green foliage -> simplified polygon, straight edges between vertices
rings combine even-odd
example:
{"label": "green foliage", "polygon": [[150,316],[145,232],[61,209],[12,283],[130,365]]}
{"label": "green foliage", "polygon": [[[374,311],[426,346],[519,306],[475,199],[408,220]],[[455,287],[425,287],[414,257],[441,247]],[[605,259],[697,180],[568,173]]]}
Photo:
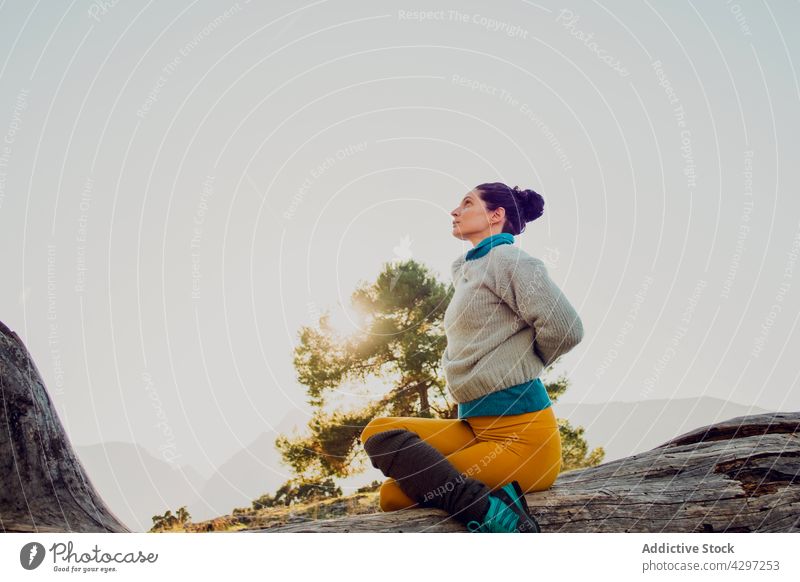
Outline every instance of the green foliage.
{"label": "green foliage", "polygon": [[313,481],[305,481],[301,479],[293,479],[288,481],[277,490],[274,496],[266,494],[251,503],[254,510],[270,507],[288,506],[342,496],[342,491],[331,478],[321,480]]}
{"label": "green foliage", "polygon": [[394,379],[395,389],[381,404],[391,414],[412,414],[422,416],[440,416],[450,408],[443,379],[438,374],[439,360],[446,344],[442,321],[444,312],[452,295],[452,288],[442,284],[422,265],[413,259],[393,265],[387,263],[374,284],[361,284],[353,293],[351,299],[354,308],[369,316],[364,333],[339,339],[331,328],[328,313],[321,316],[318,328],[303,327],[299,332],[299,341],[293,360],[299,382],[306,386],[310,405],[320,408],[324,406],[327,393],[339,388],[345,381],[366,382],[370,376]]}
{"label": "green foliage", "polygon": [[577,469],[595,466],[601,463],[605,455],[605,450],[601,447],[597,447],[588,453],[588,445],[584,437],[584,427],[573,428],[567,420],[559,418],[558,421],[560,434],[562,441],[562,472]]}
{"label": "green foliage", "polygon": [[[562,374],[554,380],[546,382],[542,380],[545,385],[546,390],[550,399],[554,403],[556,403],[560,397],[565,393],[569,385],[569,379],[564,375]],[[559,360],[558,359],[543,370],[540,376],[544,376],[548,375]]]}
{"label": "green foliage", "polygon": [[[575,469],[595,466],[601,463],[605,455],[603,447],[598,447],[589,452],[587,443],[584,437],[584,427],[573,428],[566,419],[557,419],[562,443],[562,472]],[[543,382],[549,397],[553,403],[557,402],[560,396],[564,394],[569,386],[569,379],[562,373],[553,381]],[[542,371],[542,376],[547,375],[559,361],[558,359]]]}
{"label": "green foliage", "polygon": [[311,483],[325,476],[347,477],[357,472],[358,464],[354,463],[358,448],[354,446],[367,423],[375,416],[377,407],[371,406],[363,409],[348,412],[336,411],[330,414],[320,409],[315,412],[308,425],[310,432],[308,436],[291,439],[283,435],[276,439],[276,447],[280,452],[285,463],[292,467],[296,475],[301,476]]}
{"label": "green foliage", "polygon": [[357,489],[355,493],[361,493],[370,492],[378,490],[382,486],[382,482],[377,480],[373,480],[372,482]]}
{"label": "green foliage", "polygon": [[191,517],[185,506],[183,506],[178,509],[174,515],[171,510],[167,510],[163,515],[156,515],[152,517],[153,525],[149,531],[152,532],[182,528],[191,522]]}

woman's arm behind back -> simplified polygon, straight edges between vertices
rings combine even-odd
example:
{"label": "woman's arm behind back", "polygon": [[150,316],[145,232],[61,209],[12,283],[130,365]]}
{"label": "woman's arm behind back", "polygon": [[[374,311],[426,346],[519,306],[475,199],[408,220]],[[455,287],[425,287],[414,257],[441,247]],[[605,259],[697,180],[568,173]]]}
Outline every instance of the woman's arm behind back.
{"label": "woman's arm behind back", "polygon": [[504,249],[493,258],[499,259],[494,262],[494,280],[497,294],[521,318],[536,331],[534,349],[546,367],[572,349],[583,339],[584,331],[581,318],[560,289],[550,277],[544,262],[511,245],[504,245],[492,251]]}

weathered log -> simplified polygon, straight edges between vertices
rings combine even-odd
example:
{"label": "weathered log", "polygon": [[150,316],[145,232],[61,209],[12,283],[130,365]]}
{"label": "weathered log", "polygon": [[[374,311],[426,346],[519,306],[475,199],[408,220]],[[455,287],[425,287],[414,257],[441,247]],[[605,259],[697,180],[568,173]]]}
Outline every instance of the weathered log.
{"label": "weathered log", "polygon": [[0,529],[5,532],[130,532],[108,508],[94,488],[83,467],[73,450],[38,370],[24,344],[16,334],[0,321]]}
{"label": "weathered log", "polygon": [[[691,431],[649,451],[594,467],[562,473],[550,490],[525,495],[544,532],[800,532],[800,412],[742,416]],[[464,532],[464,528],[438,510],[408,509],[399,511],[288,525],[249,531],[276,532]]]}
{"label": "weathered log", "polygon": [[[800,412],[775,413],[742,416],[691,431],[647,452],[589,468],[562,473],[551,489],[525,496],[545,532],[800,532]],[[129,531],[110,511],[95,490],[71,446],[32,358],[19,337],[0,322],[0,496],[0,527],[6,532],[124,532]],[[253,532],[463,532],[464,528],[441,511],[416,509],[249,530]]]}

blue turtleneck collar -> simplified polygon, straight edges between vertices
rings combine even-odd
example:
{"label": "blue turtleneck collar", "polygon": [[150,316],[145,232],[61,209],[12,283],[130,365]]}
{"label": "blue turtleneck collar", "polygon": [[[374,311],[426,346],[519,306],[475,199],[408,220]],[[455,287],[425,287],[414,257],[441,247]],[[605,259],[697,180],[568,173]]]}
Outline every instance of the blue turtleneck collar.
{"label": "blue turtleneck collar", "polygon": [[513,244],[514,238],[512,234],[503,232],[489,236],[482,240],[470,250],[466,253],[466,260],[473,260],[484,256],[492,247],[503,244]]}

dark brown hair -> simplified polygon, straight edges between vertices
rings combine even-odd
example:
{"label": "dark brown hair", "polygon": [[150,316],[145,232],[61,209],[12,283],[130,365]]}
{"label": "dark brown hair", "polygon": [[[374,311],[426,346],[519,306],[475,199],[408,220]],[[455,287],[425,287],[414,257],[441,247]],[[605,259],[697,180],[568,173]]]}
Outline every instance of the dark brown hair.
{"label": "dark brown hair", "polygon": [[544,198],[533,190],[520,190],[518,186],[510,187],[502,183],[496,182],[481,184],[475,188],[484,202],[488,211],[492,211],[500,207],[504,208],[506,218],[503,231],[515,235],[521,234],[525,229],[525,224],[537,219],[543,214]]}

